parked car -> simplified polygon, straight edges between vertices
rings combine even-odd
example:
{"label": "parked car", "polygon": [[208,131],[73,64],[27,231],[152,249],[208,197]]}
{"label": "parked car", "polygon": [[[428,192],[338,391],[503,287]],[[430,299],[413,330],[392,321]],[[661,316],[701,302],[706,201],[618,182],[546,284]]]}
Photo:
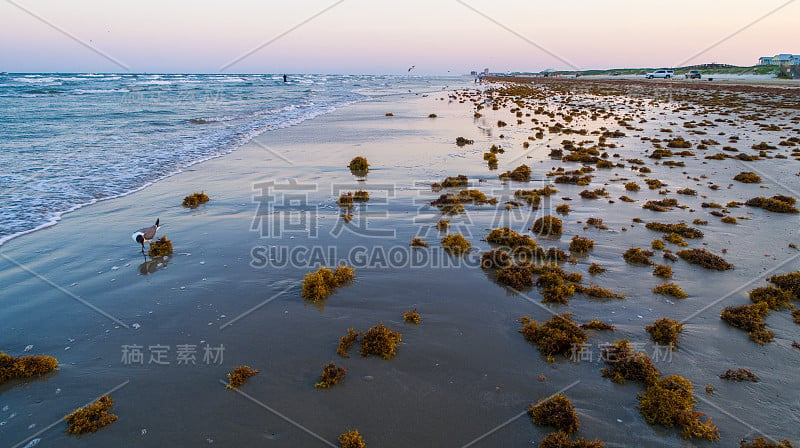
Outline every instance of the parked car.
{"label": "parked car", "polygon": [[672,70],[656,70],[656,71],[649,73],[645,75],[647,79],[659,78],[668,79],[672,78],[674,75],[674,71]]}
{"label": "parked car", "polygon": [[692,70],[685,74],[685,79],[701,79],[702,76],[700,71],[698,70]]}

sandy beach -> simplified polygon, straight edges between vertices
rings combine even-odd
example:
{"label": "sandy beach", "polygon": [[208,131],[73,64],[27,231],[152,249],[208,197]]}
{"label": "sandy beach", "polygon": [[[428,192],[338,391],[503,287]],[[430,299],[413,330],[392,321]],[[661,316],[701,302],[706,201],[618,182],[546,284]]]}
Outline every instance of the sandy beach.
{"label": "sandy beach", "polygon": [[[800,351],[791,345],[800,335],[789,310],[774,310],[765,321],[775,340],[762,346],[719,318],[723,307],[749,304],[748,291],[766,284],[765,277],[800,270],[798,215],[773,213],[756,207],[722,207],[738,224],[725,223],[702,203],[726,203],[776,195],[800,197],[798,147],[778,144],[800,134],[799,92],[696,89],[649,93],[645,85],[626,86],[627,94],[573,81],[536,83],[548,92],[541,111],[496,97],[491,104],[470,85],[470,97],[487,105],[476,118],[473,100],[450,90],[419,95],[388,95],[337,110],[292,127],[266,132],[232,153],[202,163],[130,195],[94,204],[65,215],[57,225],[12,240],[0,247],[2,298],[1,350],[12,355],[45,354],[59,358],[59,370],[39,378],[0,385],[0,438],[3,446],[22,447],[40,438],[37,446],[245,446],[300,447],[337,446],[336,436],[356,427],[372,447],[436,446],[459,447],[535,446],[553,429],[532,424],[527,406],[561,391],[571,399],[581,419],[578,436],[601,440],[609,447],[735,446],[741,438],[766,437],[800,442]],[[585,285],[596,284],[626,296],[622,299],[596,299],[577,293],[567,305],[542,304],[538,287],[516,292],[497,282],[495,272],[480,268],[480,255],[494,246],[485,240],[491,229],[505,226],[533,236],[542,247],[567,251],[574,234],[593,239],[592,251],[561,264],[565,271],[582,273]],[[662,375],[680,374],[692,382],[699,411],[720,428],[718,442],[684,440],[679,429],[647,424],[637,407],[641,383],[617,384],[602,376],[601,347],[626,338],[650,355]],[[707,270],[684,261],[666,262],[657,250],[653,261],[669,264],[687,299],[676,299],[651,292],[661,281],[646,267],[626,263],[621,254],[631,247],[649,248],[663,234],[646,229],[646,222],[690,223],[699,218],[704,237],[668,249],[705,248],[736,266],[728,271]],[[590,331],[582,359],[557,356],[552,363],[519,333],[523,315],[543,322],[566,311],[580,324],[596,318],[614,325],[617,331]],[[468,176],[471,187],[499,200],[497,205],[465,204],[466,213],[450,217],[452,233],[461,233],[473,244],[471,253],[461,258],[442,251],[436,223],[443,215],[429,203],[448,191],[432,191],[431,184],[461,174]],[[625,132],[608,140],[608,160],[625,166],[594,170],[590,185],[555,184],[549,171],[582,167],[549,155],[566,140],[596,142],[605,130]],[[336,355],[337,343],[350,327],[363,331],[381,322],[403,334],[395,359]],[[92,435],[76,437],[65,434],[62,416],[112,390],[119,421]],[[344,262],[356,267],[356,279],[317,305],[303,300],[300,291],[305,273]],[[158,218],[175,249],[172,257],[154,262],[142,256],[129,234]],[[658,352],[644,327],[665,316],[685,322],[676,350]],[[561,204],[570,204],[561,237],[542,238],[530,232],[532,222]],[[680,135],[692,143],[692,155],[667,159],[686,162],[673,167],[651,157],[654,138],[665,143]],[[505,207],[516,191],[547,186],[559,189],[536,210],[527,205]],[[353,220],[345,224],[336,201],[341,191],[369,190],[370,201],[352,208]],[[315,389],[322,367],[332,360],[348,370],[344,381],[329,390]],[[225,388],[226,374],[241,364],[261,370],[236,392]],[[775,147],[756,161],[705,159],[715,153],[760,155],[752,146],[764,142]],[[730,368],[748,368],[760,377],[757,383],[723,381],[718,376]],[[530,182],[503,181],[497,176],[524,163],[532,169]],[[180,206],[183,196],[202,189],[212,200],[194,210]],[[354,156],[366,156],[371,167],[365,178],[352,175],[346,166]],[[682,205],[663,212],[642,209],[643,203],[673,197]],[[497,169],[489,170],[483,156],[493,144],[502,148]],[[758,172],[763,182],[749,185],[731,179],[739,172]],[[556,122],[587,131],[586,135],[547,131]],[[416,308],[423,318],[418,326],[403,321],[403,312]],[[652,173],[634,172],[628,159],[642,159]],[[604,188],[608,197],[583,199],[579,192]],[[592,216],[602,218],[605,230],[585,225]],[[130,349],[139,346],[145,358],[131,363]],[[648,189],[644,177],[663,181],[662,189]],[[607,270],[596,277],[587,273],[592,262]],[[413,237],[421,237],[430,248],[410,248]],[[717,139],[721,145],[697,150],[704,139]],[[625,182],[638,182],[642,190],[626,191]],[[675,193],[683,188],[696,189],[696,196]],[[179,357],[192,346],[194,359]],[[475,141],[458,147],[456,137]]]}

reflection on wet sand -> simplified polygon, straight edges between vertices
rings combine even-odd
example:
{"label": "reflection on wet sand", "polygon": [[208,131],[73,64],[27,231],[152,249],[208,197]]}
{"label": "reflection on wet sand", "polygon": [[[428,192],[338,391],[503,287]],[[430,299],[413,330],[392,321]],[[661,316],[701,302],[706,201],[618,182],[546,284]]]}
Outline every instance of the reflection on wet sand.
{"label": "reflection on wet sand", "polygon": [[151,259],[144,262],[138,266],[139,272],[142,275],[147,275],[155,273],[160,270],[165,269],[171,260],[171,258],[167,256],[161,257],[155,257]]}

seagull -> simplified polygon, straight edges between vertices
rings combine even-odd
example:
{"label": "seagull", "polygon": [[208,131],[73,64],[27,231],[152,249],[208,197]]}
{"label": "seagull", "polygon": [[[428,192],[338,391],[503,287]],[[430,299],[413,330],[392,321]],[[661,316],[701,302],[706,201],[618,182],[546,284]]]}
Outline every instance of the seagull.
{"label": "seagull", "polygon": [[142,253],[144,253],[144,243],[149,242],[154,238],[156,233],[160,226],[160,219],[157,219],[154,225],[152,226],[140,229],[132,234],[132,239],[137,243],[141,244],[142,248]]}

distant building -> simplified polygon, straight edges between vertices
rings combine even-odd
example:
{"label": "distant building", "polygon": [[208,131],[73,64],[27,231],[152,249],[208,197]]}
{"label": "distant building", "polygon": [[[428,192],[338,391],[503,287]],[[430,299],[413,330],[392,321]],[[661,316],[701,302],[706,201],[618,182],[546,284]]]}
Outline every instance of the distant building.
{"label": "distant building", "polygon": [[489,68],[485,68],[483,72],[484,76],[488,76],[489,74]]}
{"label": "distant building", "polygon": [[793,65],[800,65],[800,55],[788,54],[779,54],[772,57],[763,57],[759,58],[759,65],[766,66]]}

